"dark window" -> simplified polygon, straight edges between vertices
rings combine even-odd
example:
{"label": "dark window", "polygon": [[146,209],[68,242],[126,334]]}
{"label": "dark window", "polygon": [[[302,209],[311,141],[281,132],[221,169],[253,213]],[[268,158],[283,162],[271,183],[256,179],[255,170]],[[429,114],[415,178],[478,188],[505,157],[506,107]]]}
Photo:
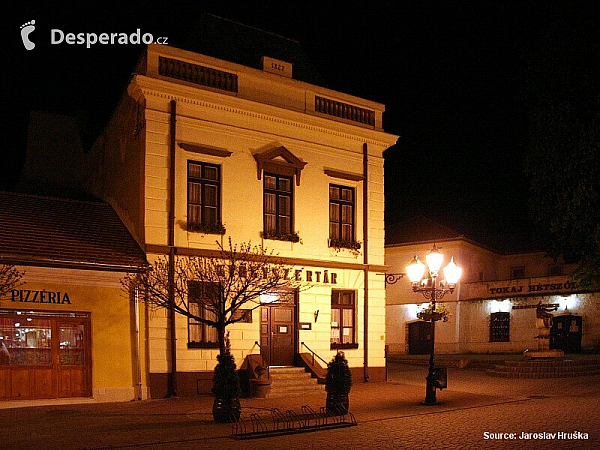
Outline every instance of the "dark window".
{"label": "dark window", "polygon": [[[217,300],[218,292],[218,287],[214,284],[198,282],[190,282],[188,295],[189,307],[190,313],[197,317],[209,320],[216,320],[215,314],[206,308],[206,305],[214,304]],[[218,338],[216,328],[212,326],[192,318],[188,318],[188,347],[193,348],[214,348],[218,347]]]}
{"label": "dark window", "polygon": [[252,323],[252,310],[250,309],[236,309],[232,314],[231,318],[232,320],[236,320],[240,319],[239,322],[242,323]]}
{"label": "dark window", "polygon": [[188,161],[188,228],[192,231],[218,232],[221,224],[220,197],[220,166],[205,163]]}
{"label": "dark window", "polygon": [[329,237],[331,241],[338,242],[353,242],[355,238],[354,229],[354,221],[355,197],[353,188],[330,184],[329,189]]}
{"label": "dark window", "polygon": [[490,324],[490,342],[510,342],[510,313],[506,312],[491,313]]}
{"label": "dark window", "polygon": [[518,266],[516,267],[512,267],[511,270],[511,278],[514,279],[518,279],[525,278],[525,267],[523,266]]}
{"label": "dark window", "polygon": [[273,174],[264,174],[264,236],[267,238],[279,238],[289,236],[293,231],[293,178],[291,177]]}
{"label": "dark window", "polygon": [[356,298],[355,291],[341,290],[332,290],[331,311],[331,338],[330,340],[332,349],[347,348],[358,348],[356,341]]}
{"label": "dark window", "polygon": [[563,274],[562,266],[557,264],[555,265],[550,265],[548,269],[548,275],[551,276],[559,276]]}

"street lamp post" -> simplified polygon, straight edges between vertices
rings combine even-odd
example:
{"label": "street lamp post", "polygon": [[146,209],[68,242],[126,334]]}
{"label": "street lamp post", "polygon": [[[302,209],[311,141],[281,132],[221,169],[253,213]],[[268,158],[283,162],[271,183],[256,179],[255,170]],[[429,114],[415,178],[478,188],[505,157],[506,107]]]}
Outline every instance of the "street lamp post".
{"label": "street lamp post", "polygon": [[433,248],[426,256],[428,273],[425,272],[426,266],[415,256],[410,265],[406,267],[407,274],[411,282],[413,292],[419,292],[431,303],[431,312],[427,319],[431,322],[431,348],[429,362],[429,370],[426,379],[426,396],[423,405],[433,405],[437,403],[436,396],[436,390],[438,379],[436,374],[434,349],[435,343],[435,322],[441,318],[441,314],[436,312],[436,302],[442,299],[446,293],[452,293],[460,277],[462,270],[454,262],[453,257],[450,262],[444,269],[444,273],[445,279],[438,282],[438,275],[443,262],[443,256],[434,244]]}

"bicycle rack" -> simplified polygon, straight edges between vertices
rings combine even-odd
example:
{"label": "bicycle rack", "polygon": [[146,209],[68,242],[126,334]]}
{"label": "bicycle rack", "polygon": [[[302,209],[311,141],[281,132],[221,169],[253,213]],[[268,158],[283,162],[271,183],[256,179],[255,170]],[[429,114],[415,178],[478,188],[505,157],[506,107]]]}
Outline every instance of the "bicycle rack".
{"label": "bicycle rack", "polygon": [[301,414],[291,410],[287,410],[284,415],[277,407],[270,410],[271,417],[269,422],[256,413],[252,413],[248,419],[239,418],[232,426],[232,437],[239,439],[248,439],[290,434],[325,430],[328,429],[348,427],[358,425],[354,415],[350,412],[343,414],[333,414],[324,407],[320,408],[319,413],[317,413],[308,405],[301,406]]}

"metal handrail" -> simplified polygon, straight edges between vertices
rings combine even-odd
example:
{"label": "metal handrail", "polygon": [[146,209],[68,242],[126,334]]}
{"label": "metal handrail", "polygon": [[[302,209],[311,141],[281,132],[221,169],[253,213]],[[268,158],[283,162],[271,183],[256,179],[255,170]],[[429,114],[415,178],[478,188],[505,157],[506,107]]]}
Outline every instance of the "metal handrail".
{"label": "metal handrail", "polygon": [[314,367],[315,363],[315,356],[325,364],[326,367],[328,364],[328,363],[311,349],[303,342],[301,342],[301,346],[303,346],[311,352],[312,356],[312,364]]}

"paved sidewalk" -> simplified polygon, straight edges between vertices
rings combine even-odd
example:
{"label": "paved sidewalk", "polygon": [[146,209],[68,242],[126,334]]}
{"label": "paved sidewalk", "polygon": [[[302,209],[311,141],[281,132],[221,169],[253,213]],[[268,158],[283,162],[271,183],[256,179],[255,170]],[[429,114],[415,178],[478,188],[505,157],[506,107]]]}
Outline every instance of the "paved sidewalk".
{"label": "paved sidewalk", "polygon": [[[355,382],[350,395],[350,409],[359,423],[357,427],[243,441],[233,440],[231,424],[215,424],[211,418],[212,397],[178,398],[107,404],[91,403],[13,408],[0,410],[0,448],[40,449],[117,448],[202,448],[297,448],[301,449],[343,445],[347,448],[515,448],[567,448],[600,448],[598,429],[600,424],[595,413],[600,395],[598,387],[600,376],[594,376],[557,380],[508,380],[495,378],[475,369],[449,369],[449,388],[438,393],[439,405],[428,407],[419,405],[424,398],[426,367],[390,364],[389,382],[369,383]],[[581,431],[589,433],[592,440],[567,442],[537,441],[508,442],[483,440],[483,430],[492,432],[506,430],[529,431],[528,423],[534,424],[534,431]],[[267,419],[271,408],[300,411],[301,405],[310,405],[315,411],[325,404],[325,393],[279,399],[242,399],[243,418],[255,412]]]}

